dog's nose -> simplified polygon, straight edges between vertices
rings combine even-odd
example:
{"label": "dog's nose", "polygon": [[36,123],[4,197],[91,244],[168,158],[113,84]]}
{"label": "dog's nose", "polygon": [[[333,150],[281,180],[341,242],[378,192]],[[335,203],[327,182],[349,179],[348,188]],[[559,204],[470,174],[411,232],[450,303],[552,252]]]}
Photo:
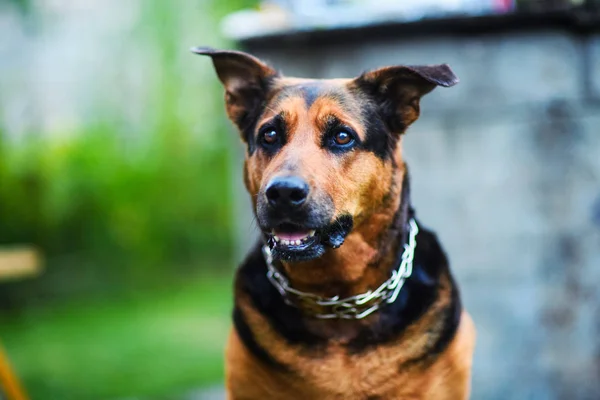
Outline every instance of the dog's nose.
{"label": "dog's nose", "polygon": [[298,177],[292,176],[275,178],[268,183],[265,193],[269,204],[274,207],[292,209],[299,208],[307,199],[309,191],[309,186],[305,181]]}

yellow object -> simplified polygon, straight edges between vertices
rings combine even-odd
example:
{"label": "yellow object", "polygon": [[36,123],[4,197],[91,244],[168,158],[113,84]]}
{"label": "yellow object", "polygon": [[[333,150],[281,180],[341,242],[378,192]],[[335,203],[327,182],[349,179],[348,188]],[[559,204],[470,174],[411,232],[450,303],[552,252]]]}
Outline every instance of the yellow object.
{"label": "yellow object", "polygon": [[[0,249],[0,281],[17,279],[34,276],[40,273],[41,269],[41,262],[39,254],[35,248],[25,246],[21,247]],[[3,393],[7,400],[29,400],[22,386],[12,368],[5,351],[0,343],[0,398]]]}
{"label": "yellow object", "polygon": [[5,352],[0,344],[0,386],[7,399],[8,400],[26,400],[28,399],[21,385],[11,367]]}
{"label": "yellow object", "polygon": [[38,253],[34,248],[28,247],[19,247],[15,248],[0,249],[0,281],[17,279],[32,276],[39,274],[41,267],[40,257]]}

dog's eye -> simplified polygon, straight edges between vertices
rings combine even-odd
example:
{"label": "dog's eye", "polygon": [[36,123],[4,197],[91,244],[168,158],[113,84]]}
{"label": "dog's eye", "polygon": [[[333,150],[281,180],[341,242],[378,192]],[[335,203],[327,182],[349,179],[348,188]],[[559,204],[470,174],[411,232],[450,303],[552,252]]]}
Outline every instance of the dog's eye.
{"label": "dog's eye", "polygon": [[334,136],[334,140],[337,145],[344,146],[349,145],[353,140],[352,136],[347,132],[343,131],[338,131]]}
{"label": "dog's eye", "polygon": [[360,140],[353,129],[338,122],[333,126],[327,127],[323,136],[321,146],[334,153],[344,153],[353,150],[358,145],[360,145]]}
{"label": "dog's eye", "polygon": [[267,144],[272,144],[276,143],[278,139],[278,135],[276,131],[274,130],[267,130],[262,134],[263,138],[262,136],[263,141]]}
{"label": "dog's eye", "polygon": [[349,151],[353,149],[358,140],[356,135],[351,129],[346,127],[341,126],[339,127],[335,127],[328,132],[324,137],[323,145],[329,148],[330,151],[339,153]]}

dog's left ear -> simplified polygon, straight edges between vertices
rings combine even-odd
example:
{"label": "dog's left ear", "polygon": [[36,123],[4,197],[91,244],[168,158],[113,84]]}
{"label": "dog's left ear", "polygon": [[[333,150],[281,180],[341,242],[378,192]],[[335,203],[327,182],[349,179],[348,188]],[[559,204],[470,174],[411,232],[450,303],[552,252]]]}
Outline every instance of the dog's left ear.
{"label": "dog's left ear", "polygon": [[401,133],[419,117],[420,109],[419,105],[421,97],[433,90],[436,86],[451,87],[460,81],[447,64],[427,66],[397,66],[387,67],[364,73],[353,81],[357,87],[372,98],[376,103],[390,130],[395,133]]}
{"label": "dog's left ear", "polygon": [[240,131],[244,131],[251,126],[257,117],[269,89],[269,82],[279,73],[257,58],[247,53],[231,50],[220,50],[204,47],[191,48],[194,53],[211,57],[217,74],[225,89],[225,95],[226,109],[229,117],[238,127]]}

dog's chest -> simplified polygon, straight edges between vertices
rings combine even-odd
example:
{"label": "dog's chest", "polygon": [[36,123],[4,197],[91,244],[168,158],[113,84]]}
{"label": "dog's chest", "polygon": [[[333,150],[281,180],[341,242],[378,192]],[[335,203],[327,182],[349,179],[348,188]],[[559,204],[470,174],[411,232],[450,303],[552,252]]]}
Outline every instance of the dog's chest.
{"label": "dog's chest", "polygon": [[228,352],[228,384],[232,394],[239,393],[244,396],[231,395],[232,399],[240,398],[331,399],[365,400],[370,399],[412,399],[458,400],[468,398],[470,370],[474,339],[474,330],[469,317],[466,313],[458,333],[449,347],[431,363],[411,363],[413,349],[421,346],[418,340],[381,346],[361,353],[352,353],[344,346],[331,345],[319,351],[311,351],[273,342],[272,350],[281,366],[265,368],[258,365],[255,358],[243,346],[234,331],[231,337]]}
{"label": "dog's chest", "polygon": [[364,396],[382,395],[397,385],[402,378],[399,372],[399,366],[401,362],[401,354],[393,349],[379,349],[362,354],[350,354],[345,347],[329,346],[325,354],[298,358],[295,364],[301,380],[311,382],[311,386],[325,393],[353,394],[356,398],[361,398],[358,394],[364,394]]}
{"label": "dog's chest", "polygon": [[[287,364],[288,371],[272,369],[267,373],[258,369],[246,370],[248,381],[262,383],[253,387],[257,392],[248,398],[262,398],[340,400],[367,400],[428,399],[445,400],[445,397],[431,397],[428,389],[436,385],[437,377],[421,368],[404,369],[401,359],[392,349],[362,356],[348,355],[343,351],[335,352],[330,349],[329,354],[321,357],[297,357],[295,363]],[[248,385],[243,392],[248,393]]]}
{"label": "dog's chest", "polygon": [[422,346],[418,337],[409,342],[404,341],[372,349],[360,354],[349,354],[346,348],[331,346],[321,359],[317,357],[299,359],[296,365],[302,376],[298,377],[299,389],[309,386],[317,390],[311,398],[328,399],[385,400],[389,399],[434,400],[463,400],[469,397],[469,380],[475,332],[471,319],[465,311],[460,326],[454,339],[445,351],[437,355],[429,362],[424,359],[418,362],[414,360],[414,349]]}

